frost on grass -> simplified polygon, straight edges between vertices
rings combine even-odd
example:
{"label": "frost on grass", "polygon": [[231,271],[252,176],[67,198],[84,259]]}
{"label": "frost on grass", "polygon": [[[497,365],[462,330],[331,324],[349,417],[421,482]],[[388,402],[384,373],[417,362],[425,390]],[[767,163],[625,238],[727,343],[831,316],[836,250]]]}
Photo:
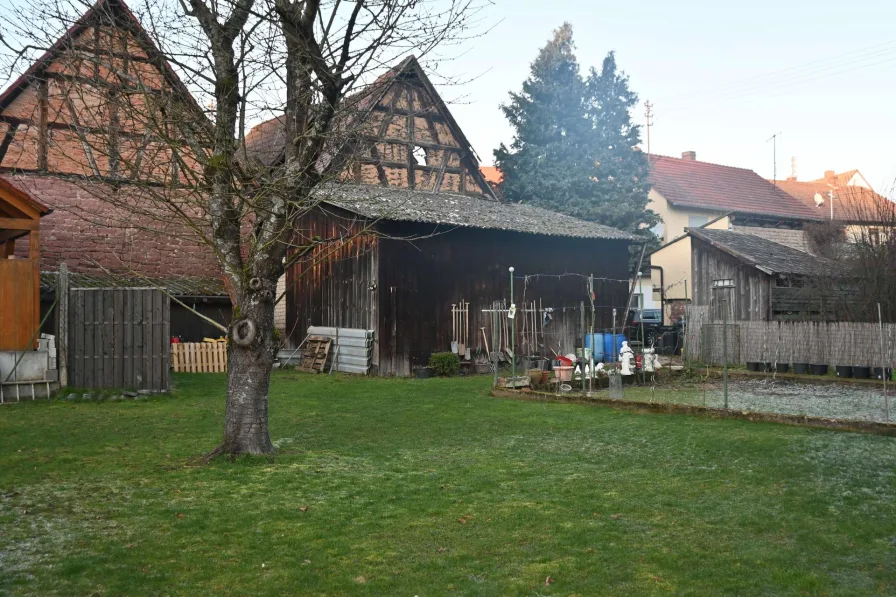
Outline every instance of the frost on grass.
{"label": "frost on grass", "polygon": [[[108,531],[113,522],[92,520],[64,485],[59,485],[51,490],[43,486],[17,487],[13,490],[0,493],[0,583],[0,593],[4,587],[30,583],[36,580],[38,572],[43,573],[52,568],[74,549],[76,542],[93,533]],[[98,528],[101,523],[105,528]]]}
{"label": "frost on grass", "polygon": [[[855,386],[843,384],[813,385],[767,379],[736,381],[729,383],[728,407],[733,410],[805,416],[819,418],[877,422],[886,422],[887,416],[886,401],[881,387],[869,385]],[[719,408],[723,407],[724,399],[721,387],[714,385],[712,390],[707,389],[707,406]],[[893,412],[896,400],[890,395],[890,422],[896,419]]]}
{"label": "frost on grass", "polygon": [[861,511],[871,516],[880,516],[885,512],[885,520],[896,514],[896,439],[880,436],[830,432],[814,432],[798,447],[798,454],[808,465],[815,483],[830,502],[830,506],[835,510],[849,509]]}

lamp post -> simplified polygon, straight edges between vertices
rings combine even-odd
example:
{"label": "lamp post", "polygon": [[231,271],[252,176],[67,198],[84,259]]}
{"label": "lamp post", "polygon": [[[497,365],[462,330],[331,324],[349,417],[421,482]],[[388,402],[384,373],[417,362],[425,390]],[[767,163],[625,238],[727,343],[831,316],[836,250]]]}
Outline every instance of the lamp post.
{"label": "lamp post", "polygon": [[644,331],[644,322],[643,318],[644,306],[644,299],[642,281],[643,274],[640,270],[638,273],[639,295],[639,314],[641,333],[641,340],[642,362],[641,370],[642,376],[642,384],[646,384],[646,374],[644,370],[644,363],[646,343],[646,339]]}
{"label": "lamp post", "polygon": [[514,320],[515,310],[515,306],[513,296],[513,278],[514,266],[509,266],[510,280],[510,309],[508,315],[511,320],[511,345],[512,383],[511,385],[515,387],[516,378],[515,371],[515,324]]}

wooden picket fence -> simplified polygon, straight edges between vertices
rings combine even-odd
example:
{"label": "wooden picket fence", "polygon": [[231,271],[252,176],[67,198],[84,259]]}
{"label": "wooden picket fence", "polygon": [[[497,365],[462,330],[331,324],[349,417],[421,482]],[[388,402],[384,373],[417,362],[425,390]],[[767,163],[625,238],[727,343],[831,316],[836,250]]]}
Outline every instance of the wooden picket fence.
{"label": "wooden picket fence", "polygon": [[199,343],[171,343],[171,361],[174,372],[209,373],[227,372],[227,347],[225,342],[203,342]]}

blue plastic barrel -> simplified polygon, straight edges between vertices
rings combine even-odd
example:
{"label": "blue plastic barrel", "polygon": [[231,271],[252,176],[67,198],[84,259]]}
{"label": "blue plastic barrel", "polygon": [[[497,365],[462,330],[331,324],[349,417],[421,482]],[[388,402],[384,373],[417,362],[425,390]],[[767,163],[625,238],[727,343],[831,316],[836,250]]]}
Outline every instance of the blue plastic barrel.
{"label": "blue plastic barrel", "polygon": [[595,333],[593,334],[586,334],[585,339],[585,348],[593,348],[593,357],[595,363],[602,362],[606,360],[604,349],[604,333]]}
{"label": "blue plastic barrel", "polygon": [[622,347],[623,340],[624,342],[626,337],[622,334],[615,334],[615,348],[614,345],[614,334],[604,334],[604,349],[606,361],[609,362],[613,361],[614,357],[618,359],[618,355]]}

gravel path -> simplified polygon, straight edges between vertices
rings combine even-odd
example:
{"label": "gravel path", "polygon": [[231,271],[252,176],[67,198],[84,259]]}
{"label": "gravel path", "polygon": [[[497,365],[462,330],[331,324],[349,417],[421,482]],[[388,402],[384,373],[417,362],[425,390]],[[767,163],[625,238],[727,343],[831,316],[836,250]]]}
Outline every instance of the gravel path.
{"label": "gravel path", "polygon": [[[884,394],[881,386],[836,384],[816,385],[769,380],[739,380],[729,382],[729,408],[737,410],[799,415],[822,418],[882,422],[887,420]],[[722,386],[713,384],[712,389],[707,388],[706,397],[707,406],[722,408],[724,401]],[[889,393],[890,421],[896,421],[896,392]]]}

